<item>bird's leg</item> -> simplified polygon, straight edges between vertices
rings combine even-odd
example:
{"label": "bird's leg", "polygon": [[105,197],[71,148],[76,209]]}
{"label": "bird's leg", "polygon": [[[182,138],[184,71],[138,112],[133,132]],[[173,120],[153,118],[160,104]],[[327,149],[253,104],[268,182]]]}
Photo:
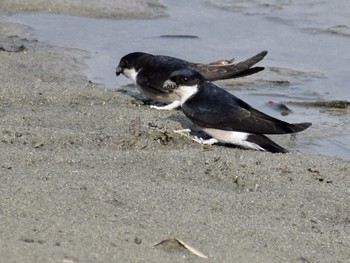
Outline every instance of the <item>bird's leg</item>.
{"label": "bird's leg", "polygon": [[189,135],[191,131],[190,129],[184,129],[180,130],[174,130],[173,132],[181,135],[191,139],[192,140],[200,144],[205,145],[211,145],[219,142],[218,140],[214,138],[206,139],[206,140],[197,136],[193,136],[193,137]]}
{"label": "bird's leg", "polygon": [[173,130],[173,132],[178,134],[186,136],[186,137],[189,136],[189,135],[191,131],[190,129],[183,129],[179,130]]}
{"label": "bird's leg", "polygon": [[211,145],[219,142],[218,140],[214,138],[206,139],[206,140],[202,138],[195,136],[191,139],[194,141],[201,144],[207,145]]}
{"label": "bird's leg", "polygon": [[170,104],[163,106],[159,106],[151,105],[150,108],[160,110],[172,110],[179,107],[181,105],[180,101],[175,101]]}

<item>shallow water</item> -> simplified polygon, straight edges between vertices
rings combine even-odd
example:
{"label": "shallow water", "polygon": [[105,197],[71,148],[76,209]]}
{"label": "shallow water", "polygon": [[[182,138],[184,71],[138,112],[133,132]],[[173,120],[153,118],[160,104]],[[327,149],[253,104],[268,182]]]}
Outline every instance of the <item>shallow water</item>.
{"label": "shallow water", "polygon": [[[339,157],[350,160],[350,110],[335,110],[297,106],[286,102],[293,101],[350,100],[348,63],[350,59],[350,18],[348,14],[350,2],[346,0],[327,1],[279,1],[275,0],[261,1],[257,0],[243,1],[236,0],[184,1],[173,1],[167,0],[162,3],[168,7],[169,16],[155,19],[141,20],[114,20],[80,17],[43,13],[16,14],[6,17],[9,21],[22,23],[32,27],[38,40],[53,45],[88,50],[91,55],[87,60],[88,66],[85,72],[91,80],[117,89],[130,83],[128,79],[121,77],[115,78],[115,68],[122,56],[133,51],[142,51],[158,54],[166,54],[198,62],[210,62],[218,59],[231,58],[243,59],[253,55],[262,50],[268,50],[270,54],[258,65],[267,66],[266,70],[251,77],[242,79],[238,82],[227,81],[217,83],[230,90],[253,106],[269,114],[290,122],[298,122],[311,121],[314,126],[297,136],[297,141],[293,143],[288,142],[287,148]],[[285,103],[293,112],[284,117],[266,104],[270,101]],[[159,37],[182,35],[191,37]]]}

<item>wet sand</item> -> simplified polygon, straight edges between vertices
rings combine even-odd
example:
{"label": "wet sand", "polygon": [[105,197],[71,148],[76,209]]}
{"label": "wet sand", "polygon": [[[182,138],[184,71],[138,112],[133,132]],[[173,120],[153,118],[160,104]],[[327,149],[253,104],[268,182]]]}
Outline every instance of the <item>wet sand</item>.
{"label": "wet sand", "polygon": [[120,19],[130,18],[134,18],[138,19],[143,18],[152,18],[165,15],[165,7],[156,0],[113,1],[107,0],[102,1],[84,0],[86,1],[78,0],[63,1],[55,0],[32,0],[28,1],[16,0],[1,0],[1,7],[0,11],[11,12],[9,13],[18,12],[34,12],[39,11],[55,13],[61,13],[73,15],[91,16],[92,17]]}
{"label": "wet sand", "polygon": [[2,153],[0,159],[0,262],[205,262],[179,245],[152,245],[170,237],[177,237],[208,256],[210,262],[346,262],[350,256],[350,205],[349,185],[350,163],[339,159],[302,153],[272,154],[220,146],[204,147],[173,131],[191,126],[180,111],[154,111],[137,98],[91,83],[81,72],[84,67],[83,58],[87,55],[84,51],[46,46],[33,40],[24,27],[0,21],[0,89],[1,143]]}

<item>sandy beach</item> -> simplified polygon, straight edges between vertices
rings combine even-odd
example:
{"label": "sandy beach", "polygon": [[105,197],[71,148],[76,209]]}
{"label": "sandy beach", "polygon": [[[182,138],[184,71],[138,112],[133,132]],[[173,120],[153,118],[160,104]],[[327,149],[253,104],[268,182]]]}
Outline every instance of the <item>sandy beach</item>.
{"label": "sandy beach", "polygon": [[[83,75],[85,51],[48,46],[33,39],[24,26],[7,22],[0,18],[0,111],[1,122],[0,189],[0,262],[239,262],[348,262],[350,257],[350,163],[341,159],[295,152],[284,154],[273,154],[222,146],[202,146],[190,140],[186,134],[179,134],[173,131],[193,126],[180,111],[153,111],[137,97],[93,83]],[[139,1],[142,10],[123,7],[137,17],[152,17],[159,14],[161,6],[157,1]],[[0,1],[3,11],[48,10],[44,8],[35,8],[43,1],[29,1],[33,8],[29,9],[20,5],[20,1]],[[152,246],[171,237],[182,240],[208,257],[204,260],[175,242]],[[66,12],[53,1],[45,1],[50,3],[50,11]],[[76,7],[84,1],[74,1]],[[113,11],[123,12],[120,6]],[[97,8],[94,12],[104,13]]]}

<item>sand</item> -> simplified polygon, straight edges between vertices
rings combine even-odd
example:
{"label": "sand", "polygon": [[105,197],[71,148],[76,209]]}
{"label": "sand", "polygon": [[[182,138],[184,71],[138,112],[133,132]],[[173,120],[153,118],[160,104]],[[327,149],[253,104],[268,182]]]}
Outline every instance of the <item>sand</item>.
{"label": "sand", "polygon": [[1,7],[0,11],[11,12],[9,13],[18,12],[31,12],[40,11],[56,13],[61,13],[73,15],[91,16],[93,17],[121,19],[130,18],[136,19],[145,18],[152,18],[166,15],[165,14],[165,7],[156,0],[142,0],[124,1],[120,0],[116,1],[110,0],[97,1],[91,0],[71,0],[67,1],[55,0],[31,0],[27,1],[19,0],[0,0]]}
{"label": "sand", "polygon": [[[316,262],[348,262],[350,255],[350,179],[350,162],[334,158],[302,153],[273,154],[220,146],[202,146],[192,141],[186,135],[176,134],[174,130],[192,126],[180,111],[155,111],[136,97],[91,83],[83,74],[85,51],[50,47],[31,39],[25,27],[0,20],[0,132],[1,136],[0,175],[0,262],[206,262]],[[179,238],[206,255],[208,259],[201,258],[175,243],[152,246],[171,237]],[[0,1],[7,4],[14,1]]]}

